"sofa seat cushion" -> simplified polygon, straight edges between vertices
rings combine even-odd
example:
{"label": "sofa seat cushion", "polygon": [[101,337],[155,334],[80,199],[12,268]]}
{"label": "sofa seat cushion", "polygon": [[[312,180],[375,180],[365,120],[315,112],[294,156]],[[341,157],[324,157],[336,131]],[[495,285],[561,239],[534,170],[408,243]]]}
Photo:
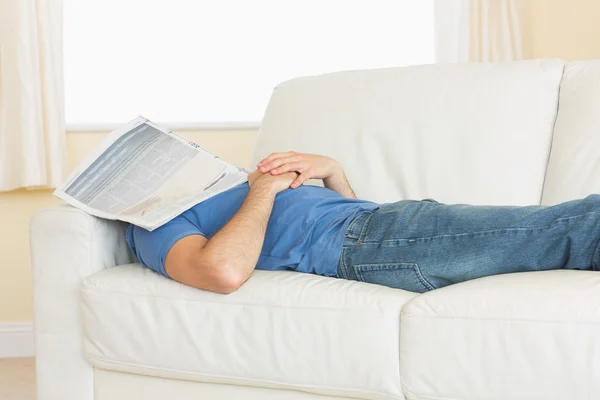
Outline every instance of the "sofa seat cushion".
{"label": "sofa seat cushion", "polygon": [[255,271],[250,280],[237,291],[229,295],[222,295],[191,288],[163,277],[136,263],[107,269],[89,277],[82,283],[82,318],[85,332],[84,347],[86,357],[94,366],[105,369],[178,379],[302,390],[315,393],[373,399],[403,399],[399,368],[399,353],[400,313],[402,306],[417,294],[374,285],[285,271],[274,272]]}
{"label": "sofa seat cushion", "polygon": [[401,320],[401,376],[407,398],[430,399],[478,399],[501,400],[600,399],[600,271],[544,271],[502,275],[478,279],[432,291],[417,297],[403,308]]}

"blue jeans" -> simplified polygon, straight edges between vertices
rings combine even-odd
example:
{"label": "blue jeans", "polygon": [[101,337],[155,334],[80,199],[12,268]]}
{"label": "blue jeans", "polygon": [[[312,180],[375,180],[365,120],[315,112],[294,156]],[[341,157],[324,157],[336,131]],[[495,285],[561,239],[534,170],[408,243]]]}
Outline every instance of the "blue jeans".
{"label": "blue jeans", "polygon": [[338,267],[338,277],[378,284],[420,293],[456,283],[490,275],[519,272],[564,269],[600,270],[600,195],[595,194],[582,199],[570,201],[552,206],[477,206],[462,204],[443,204],[431,199],[421,200],[407,200],[384,204],[374,211],[366,211],[355,217],[347,230]]}

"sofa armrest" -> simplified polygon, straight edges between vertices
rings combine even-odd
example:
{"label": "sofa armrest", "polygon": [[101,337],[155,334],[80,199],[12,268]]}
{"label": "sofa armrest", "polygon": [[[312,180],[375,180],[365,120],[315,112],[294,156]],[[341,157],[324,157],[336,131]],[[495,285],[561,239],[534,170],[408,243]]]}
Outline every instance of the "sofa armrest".
{"label": "sofa armrest", "polygon": [[101,270],[117,265],[133,262],[134,258],[128,248],[125,238],[126,224],[94,217],[70,206],[63,205],[40,210],[33,217],[30,224],[31,255],[34,298],[34,326],[38,399],[87,400],[93,399],[93,377],[92,368],[84,358],[82,348],[83,340],[80,313],[80,286],[83,279]]}

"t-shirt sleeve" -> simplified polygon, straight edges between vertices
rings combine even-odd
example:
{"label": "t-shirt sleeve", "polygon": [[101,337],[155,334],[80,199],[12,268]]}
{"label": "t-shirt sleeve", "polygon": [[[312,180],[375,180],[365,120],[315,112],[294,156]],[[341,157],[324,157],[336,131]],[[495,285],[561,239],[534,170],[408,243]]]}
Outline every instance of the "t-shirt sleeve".
{"label": "t-shirt sleeve", "polygon": [[182,216],[179,216],[169,222],[151,232],[137,226],[130,225],[127,231],[127,241],[132,251],[143,265],[167,277],[168,276],[165,270],[165,260],[168,252],[177,241],[189,235],[201,235],[207,237],[200,228]]}

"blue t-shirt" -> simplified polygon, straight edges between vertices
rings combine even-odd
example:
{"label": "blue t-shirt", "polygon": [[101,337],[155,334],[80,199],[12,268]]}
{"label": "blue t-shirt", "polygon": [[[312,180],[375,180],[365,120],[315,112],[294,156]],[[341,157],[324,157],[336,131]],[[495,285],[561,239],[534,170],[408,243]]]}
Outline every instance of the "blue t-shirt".
{"label": "blue t-shirt", "polygon": [[[264,270],[292,270],[328,276],[336,276],[338,263],[346,229],[353,218],[361,212],[375,209],[379,204],[367,201],[345,198],[333,191],[326,188],[303,185],[295,189],[287,189],[277,194],[267,229],[263,246],[256,268]],[[155,271],[167,276],[164,266],[166,256],[171,247],[179,240],[188,235],[199,234],[209,239],[225,225],[241,206],[249,190],[248,184],[244,183],[211,198],[193,207],[159,228],[151,232],[136,226],[130,226],[127,232],[127,240],[130,247],[141,263]]]}

